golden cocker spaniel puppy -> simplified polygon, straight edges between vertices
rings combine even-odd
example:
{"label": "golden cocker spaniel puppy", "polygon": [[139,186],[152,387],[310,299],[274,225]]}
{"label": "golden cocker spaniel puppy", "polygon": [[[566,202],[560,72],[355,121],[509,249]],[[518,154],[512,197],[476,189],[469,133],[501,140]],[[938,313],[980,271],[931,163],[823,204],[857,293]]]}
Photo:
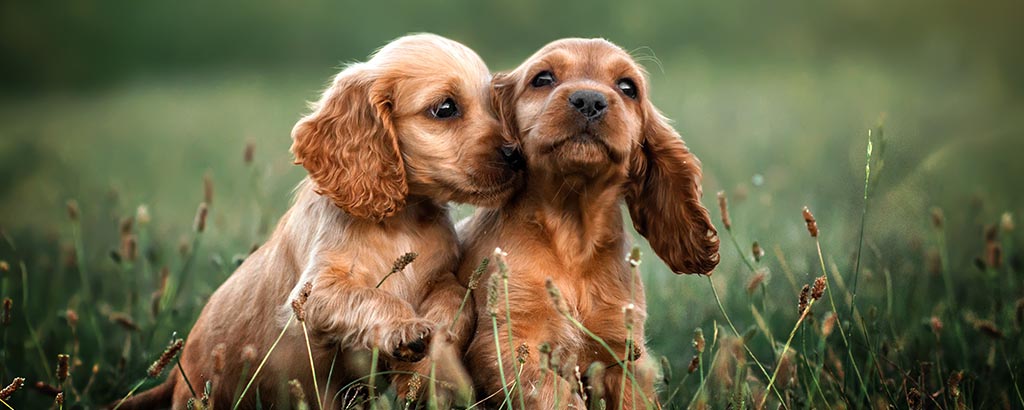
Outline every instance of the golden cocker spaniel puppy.
{"label": "golden cocker spaniel puppy", "polygon": [[[240,382],[247,383],[253,369],[242,379],[240,359],[248,345],[262,359],[294,312],[289,303],[297,298],[307,281],[313,284],[304,309],[324,409],[340,407],[338,392],[345,384],[367,374],[365,351],[376,348],[392,370],[430,374],[430,340],[450,339],[460,352],[474,327],[474,311],[465,312],[452,324],[466,290],[455,277],[459,257],[457,241],[446,203],[450,200],[492,206],[508,197],[516,183],[516,171],[509,165],[500,124],[490,106],[490,73],[481,59],[465,45],[434,35],[421,34],[399,38],[377,51],[368,62],[350,65],[337,75],[308,115],[293,128],[291,153],[310,175],[298,186],[293,204],[268,240],[213,294],[188,337],[180,361],[192,384],[201,388],[208,379],[213,381],[212,400],[217,408],[231,409]],[[299,379],[310,402],[316,398],[302,327],[294,320],[242,402],[242,408],[255,408],[257,389],[264,408],[272,408],[279,396],[287,392],[284,381]],[[183,409],[191,394],[176,370],[164,384],[129,400],[120,409],[155,408],[173,403],[173,409]],[[419,254],[410,265],[386,278],[398,258],[411,251]],[[210,355],[215,351],[230,363],[219,370]],[[332,368],[330,386],[324,385]],[[408,383],[399,383],[400,394]]]}
{"label": "golden cocker spaniel puppy", "polygon": [[[564,39],[548,44],[513,71],[494,76],[496,105],[510,135],[518,138],[526,164],[525,186],[500,208],[480,210],[460,227],[465,255],[458,276],[467,285],[481,260],[501,248],[503,263],[491,263],[474,291],[478,321],[476,333],[466,355],[479,395],[492,396],[495,404],[508,398],[517,409],[584,408],[578,375],[585,375],[595,362],[603,370],[585,378],[591,405],[603,398],[608,408],[634,408],[656,403],[653,374],[644,343],[645,296],[639,272],[627,261],[631,239],[622,219],[620,205],[625,203],[636,229],[674,273],[710,274],[719,261],[717,233],[701,200],[701,164],[650,101],[644,70],[625,51],[608,41],[597,39]],[[583,331],[583,326],[608,344],[611,351]],[[522,388],[513,386],[517,373]]]}

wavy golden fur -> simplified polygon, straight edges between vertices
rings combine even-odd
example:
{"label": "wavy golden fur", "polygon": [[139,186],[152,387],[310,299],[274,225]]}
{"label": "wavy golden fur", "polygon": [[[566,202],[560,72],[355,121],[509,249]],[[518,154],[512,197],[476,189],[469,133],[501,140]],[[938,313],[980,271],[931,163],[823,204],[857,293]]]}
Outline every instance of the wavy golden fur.
{"label": "wavy golden fur", "polygon": [[[459,260],[457,241],[446,204],[450,200],[495,206],[511,193],[517,177],[502,154],[501,126],[490,108],[490,72],[477,55],[462,44],[434,35],[410,35],[396,40],[379,50],[368,62],[351,65],[336,76],[310,114],[301,119],[293,129],[292,153],[310,175],[297,189],[293,205],[281,219],[275,231],[211,297],[187,339],[180,363],[195,387],[215,378],[212,397],[216,408],[232,408],[237,385],[251,377],[254,362],[243,380],[241,358],[249,345],[262,359],[292,313],[289,305],[306,282],[314,283],[305,308],[324,408],[339,408],[336,393],[347,383],[368,373],[367,349],[378,348],[388,369],[427,374],[433,359],[462,350],[472,331],[474,312],[468,310],[454,326],[451,322],[466,290],[453,275]],[[254,408],[257,389],[264,408],[272,408],[281,394],[287,394],[282,382],[298,378],[311,401],[316,397],[302,329],[294,320],[244,400],[242,408]],[[175,371],[163,385],[128,401],[121,409],[172,407],[180,410],[191,395]],[[408,267],[382,281],[395,260],[409,251],[420,254]],[[457,106],[457,114],[439,118],[439,107],[447,102]],[[233,365],[216,372],[212,355],[214,351]],[[438,376],[457,383],[468,378],[456,369]],[[400,395],[406,392],[408,374],[395,379]],[[333,365],[331,385],[324,385]]]}
{"label": "wavy golden fur", "polygon": [[[495,404],[505,399],[496,363],[501,359],[508,381],[517,369],[513,346],[526,345],[530,352],[520,375],[527,409],[552,409],[558,396],[559,407],[585,407],[573,374],[576,365],[584,373],[595,361],[607,366],[602,380],[585,380],[586,384],[602,386],[607,408],[617,408],[621,396],[626,408],[643,407],[643,397],[655,401],[654,376],[644,342],[645,299],[642,281],[626,260],[631,244],[619,209],[625,202],[635,226],[674,273],[710,274],[718,262],[719,239],[702,202],[700,163],[649,100],[645,73],[624,50],[604,40],[564,39],[545,46],[513,71],[494,76],[495,100],[508,134],[519,141],[526,163],[526,186],[500,208],[480,210],[460,227],[464,257],[458,276],[464,285],[479,262],[499,247],[507,253],[508,292],[498,285],[498,303],[490,305],[484,285],[474,291],[478,320],[477,331],[465,357],[480,395],[494,395]],[[544,288],[548,279],[560,292],[566,312],[609,344],[616,357],[561,315]],[[540,345],[549,344],[562,365],[552,373],[541,365]],[[624,359],[638,384],[629,381],[621,391]],[[639,349],[640,357],[624,358],[628,339]],[[628,334],[624,309],[628,305],[633,326]],[[497,336],[491,331],[491,312],[500,324]],[[496,272],[492,267],[480,281],[485,284]],[[501,347],[501,356],[496,355],[495,336]],[[512,403],[520,408],[518,396],[513,392]],[[511,325],[513,342],[506,336]],[[591,406],[598,400],[591,394]]]}

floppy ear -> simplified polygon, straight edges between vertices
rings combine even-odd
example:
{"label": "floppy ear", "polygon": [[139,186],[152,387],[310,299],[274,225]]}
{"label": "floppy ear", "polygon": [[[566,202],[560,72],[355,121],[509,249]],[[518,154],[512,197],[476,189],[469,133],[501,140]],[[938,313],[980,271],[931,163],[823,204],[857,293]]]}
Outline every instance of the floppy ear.
{"label": "floppy ear", "polygon": [[644,121],[641,145],[635,148],[630,161],[630,178],[626,190],[626,200],[636,231],[648,239],[654,251],[677,274],[687,273],[710,274],[719,262],[719,239],[706,208],[700,202],[702,194],[700,161],[687,148],[676,132],[650,102],[644,104]]}
{"label": "floppy ear", "polygon": [[515,72],[502,72],[494,74],[491,82],[492,88],[492,106],[502,126],[502,135],[507,145],[514,146],[518,146],[518,126],[515,114],[515,91],[517,83],[517,77]]}
{"label": "floppy ear", "polygon": [[339,74],[314,107],[314,111],[299,121],[292,130],[293,143],[290,150],[295,156],[295,163],[303,166],[316,186],[317,193],[331,199],[336,205],[355,217],[379,220],[394,214],[404,206],[408,190],[403,162],[391,121],[392,107],[386,81],[375,76],[365,66],[357,65],[348,68]]}

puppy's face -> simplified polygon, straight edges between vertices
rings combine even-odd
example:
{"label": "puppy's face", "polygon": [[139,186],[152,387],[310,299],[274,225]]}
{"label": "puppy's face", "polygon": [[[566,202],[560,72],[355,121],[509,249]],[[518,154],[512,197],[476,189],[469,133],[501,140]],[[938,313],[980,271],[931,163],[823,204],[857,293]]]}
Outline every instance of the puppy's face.
{"label": "puppy's face", "polygon": [[408,195],[426,196],[438,201],[452,200],[480,205],[494,205],[509,197],[518,178],[508,147],[503,139],[500,125],[490,106],[490,74],[483,62],[473,51],[459,43],[434,35],[421,34],[399,38],[381,49],[367,62],[352,65],[337,75],[311,113],[298,122],[292,132],[292,150],[297,162],[306,168],[319,193],[332,199],[338,206],[357,217],[379,219],[392,215],[404,206]]}
{"label": "puppy's face", "polygon": [[390,64],[392,119],[406,169],[410,192],[438,199],[493,206],[507,197],[515,180],[515,171],[508,161],[499,123],[490,104],[490,73],[486,65],[472,50],[453,41],[429,38],[409,44],[394,44],[381,50],[379,56],[395,56],[395,61]]}
{"label": "puppy's face", "polygon": [[512,72],[496,76],[494,82],[497,108],[507,133],[518,137],[529,173],[542,176],[527,183],[562,193],[561,185],[570,180],[597,181],[588,188],[600,190],[621,189],[636,230],[647,238],[655,251],[674,272],[710,274],[719,261],[717,233],[701,200],[701,162],[689,151],[676,132],[648,99],[644,73],[626,52],[608,41],[597,39],[564,39],[547,45]]}
{"label": "puppy's face", "polygon": [[512,72],[495,78],[496,92],[505,96],[508,119],[517,134],[531,171],[594,176],[609,172],[627,173],[628,158],[641,141],[644,118],[645,84],[643,72],[627,53],[615,45],[603,40],[566,39],[554,42],[543,48]]}

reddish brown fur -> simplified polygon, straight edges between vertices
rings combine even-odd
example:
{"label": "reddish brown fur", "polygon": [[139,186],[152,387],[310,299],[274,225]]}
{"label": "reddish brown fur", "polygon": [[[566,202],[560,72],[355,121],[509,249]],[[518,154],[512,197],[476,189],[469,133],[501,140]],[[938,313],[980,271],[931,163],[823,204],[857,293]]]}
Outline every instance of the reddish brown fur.
{"label": "reddish brown fur", "polygon": [[[617,361],[601,346],[560,315],[544,290],[546,277],[552,279],[573,316],[609,344],[620,359],[625,354],[627,337],[640,347],[641,358],[628,368],[636,373],[639,388],[634,396],[654,399],[654,371],[644,343],[645,298],[642,281],[625,260],[631,241],[622,221],[620,206],[625,201],[636,228],[673,272],[709,274],[718,263],[718,236],[701,202],[700,164],[649,101],[643,70],[620,48],[604,40],[567,39],[548,44],[514,71],[495,77],[496,101],[508,134],[519,140],[527,163],[526,186],[499,209],[481,209],[461,227],[464,255],[458,278],[465,284],[476,265],[498,247],[507,252],[509,313],[505,308],[503,290],[496,307],[501,357],[508,381],[513,379],[515,353],[508,347],[506,313],[510,314],[514,347],[524,342],[534,352],[545,342],[562,351],[562,374],[576,365],[585,370],[595,360],[610,365]],[[485,288],[474,290],[479,324],[466,356],[480,394],[496,393],[495,402],[504,400]],[[556,393],[561,406],[583,406],[581,397],[571,393],[571,383],[566,378],[541,377],[539,354],[530,354],[521,375],[529,409],[553,408]],[[609,109],[600,120],[588,123],[568,102],[570,94],[578,90],[596,91],[606,97]],[[618,407],[622,367],[608,367],[603,382],[608,408]],[[632,78],[640,94],[634,101],[615,86],[621,78]],[[555,85],[536,88],[529,83],[539,72],[547,70],[555,74]],[[633,333],[628,335],[622,309],[630,303],[635,304]],[[643,407],[641,400],[633,404],[634,391],[631,383],[626,383],[625,408]],[[481,282],[496,274],[493,265]]]}
{"label": "reddish brown fur", "polygon": [[[293,154],[311,175],[297,189],[294,204],[282,218],[273,234],[211,297],[187,339],[181,363],[193,385],[201,386],[216,374],[214,352],[232,363],[219,372],[211,394],[217,408],[231,408],[237,384],[246,382],[293,312],[289,304],[306,282],[313,281],[313,290],[304,306],[324,409],[339,407],[334,395],[347,383],[368,373],[368,349],[379,348],[386,365],[395,370],[428,373],[433,359],[454,357],[444,349],[463,349],[472,331],[474,312],[468,309],[449,335],[448,329],[466,290],[453,275],[459,259],[457,241],[445,204],[450,199],[491,206],[509,196],[516,176],[502,158],[500,124],[490,111],[489,72],[477,55],[463,45],[434,35],[415,35],[398,39],[376,53],[370,61],[353,65],[339,73],[311,114],[300,120],[293,130]],[[287,393],[286,380],[299,379],[309,400],[316,398],[302,328],[295,320],[243,401],[243,408],[254,408],[257,389],[264,408],[273,408],[279,396]],[[173,393],[173,409],[183,408],[191,393],[175,371],[164,385],[120,408],[158,408]],[[460,117],[441,121],[428,112],[450,96],[462,108]],[[377,286],[400,255],[418,251],[415,261]],[[242,380],[242,352],[246,345],[256,346],[258,360]],[[466,378],[458,367],[442,362],[439,377],[457,381]],[[439,341],[426,359],[414,349],[417,342],[428,342]],[[400,394],[405,394],[407,375],[395,379]],[[329,386],[325,386],[334,356],[338,357]]]}

